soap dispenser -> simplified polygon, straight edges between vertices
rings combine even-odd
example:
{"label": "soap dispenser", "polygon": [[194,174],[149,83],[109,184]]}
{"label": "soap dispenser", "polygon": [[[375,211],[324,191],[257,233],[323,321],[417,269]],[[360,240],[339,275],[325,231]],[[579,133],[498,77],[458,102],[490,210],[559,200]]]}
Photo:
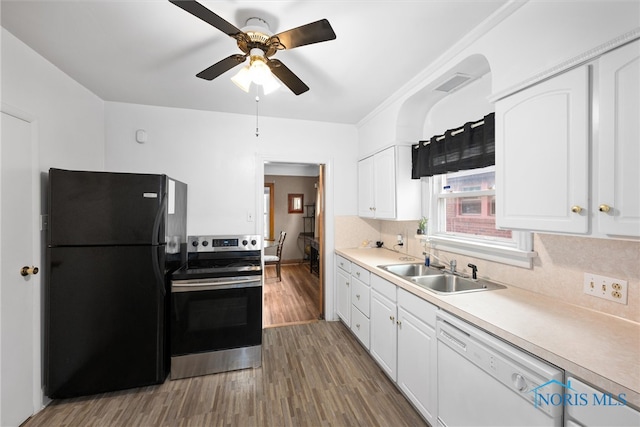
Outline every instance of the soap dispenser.
{"label": "soap dispenser", "polygon": [[424,263],[426,267],[429,267],[430,265],[430,245],[429,240],[426,240],[424,244],[424,250],[423,255],[425,256]]}

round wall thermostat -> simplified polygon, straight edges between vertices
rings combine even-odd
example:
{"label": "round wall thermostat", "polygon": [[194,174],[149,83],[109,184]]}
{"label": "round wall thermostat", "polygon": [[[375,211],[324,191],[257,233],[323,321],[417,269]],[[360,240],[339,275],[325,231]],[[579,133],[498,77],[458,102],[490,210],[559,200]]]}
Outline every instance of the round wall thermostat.
{"label": "round wall thermostat", "polygon": [[145,130],[141,129],[140,129],[136,131],[136,141],[141,144],[146,142],[147,140],[147,134]]}

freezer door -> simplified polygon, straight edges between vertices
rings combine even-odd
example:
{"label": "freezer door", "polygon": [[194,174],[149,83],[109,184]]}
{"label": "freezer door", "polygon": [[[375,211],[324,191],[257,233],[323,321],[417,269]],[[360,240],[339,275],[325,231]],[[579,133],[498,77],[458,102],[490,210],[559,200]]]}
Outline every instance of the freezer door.
{"label": "freezer door", "polygon": [[165,255],[163,246],[115,246],[111,247],[74,247],[48,248],[50,271],[45,293],[45,394],[52,398],[62,398],[92,394],[159,383],[165,379],[167,358],[165,342],[165,304],[167,287],[160,271]]}
{"label": "freezer door", "polygon": [[74,171],[51,169],[49,175],[49,246],[116,245],[166,243],[165,227],[167,210],[166,184],[167,178],[161,175]]}

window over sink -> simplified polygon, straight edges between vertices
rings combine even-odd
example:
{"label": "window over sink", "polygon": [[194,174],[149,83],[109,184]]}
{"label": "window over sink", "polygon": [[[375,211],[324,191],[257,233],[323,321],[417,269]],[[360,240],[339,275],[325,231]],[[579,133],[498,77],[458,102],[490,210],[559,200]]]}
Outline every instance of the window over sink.
{"label": "window over sink", "polygon": [[496,229],[495,216],[495,165],[483,168],[454,172],[421,178],[423,195],[426,204],[423,208],[430,220],[428,238],[433,248],[462,254],[518,266],[530,268],[534,256],[532,234],[528,232]]}

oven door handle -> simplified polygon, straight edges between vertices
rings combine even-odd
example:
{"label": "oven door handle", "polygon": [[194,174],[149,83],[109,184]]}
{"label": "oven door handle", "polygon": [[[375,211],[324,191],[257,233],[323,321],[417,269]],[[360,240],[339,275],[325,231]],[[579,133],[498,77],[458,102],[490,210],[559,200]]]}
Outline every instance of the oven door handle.
{"label": "oven door handle", "polygon": [[173,281],[171,291],[172,293],[181,292],[189,292],[210,290],[229,289],[235,289],[255,287],[262,287],[261,279],[251,278],[245,279],[220,280],[214,281],[208,279],[203,279],[200,281]]}

